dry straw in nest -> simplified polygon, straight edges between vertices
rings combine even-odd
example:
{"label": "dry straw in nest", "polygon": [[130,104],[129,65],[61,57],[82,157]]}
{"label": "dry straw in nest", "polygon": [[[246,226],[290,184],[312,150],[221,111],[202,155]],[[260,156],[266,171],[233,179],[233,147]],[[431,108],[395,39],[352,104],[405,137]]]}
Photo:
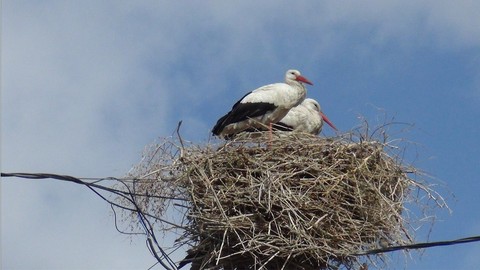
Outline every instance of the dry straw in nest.
{"label": "dry straw in nest", "polygon": [[415,180],[415,168],[407,166],[389,143],[348,133],[332,138],[322,138],[304,134],[277,133],[270,145],[266,136],[238,138],[232,141],[213,144],[184,146],[181,140],[169,139],[154,145],[147,151],[142,162],[132,170],[129,176],[137,179],[135,188],[164,198],[138,197],[138,203],[146,212],[158,217],[170,217],[170,221],[163,223],[159,230],[165,233],[172,229],[181,234],[173,245],[187,247],[193,269],[358,269],[362,262],[377,264],[384,261],[383,255],[353,256],[357,253],[382,246],[404,244],[413,242],[409,226],[411,221],[405,214],[405,202],[415,201],[421,207],[418,197],[425,195],[434,201],[441,200],[429,188]]}

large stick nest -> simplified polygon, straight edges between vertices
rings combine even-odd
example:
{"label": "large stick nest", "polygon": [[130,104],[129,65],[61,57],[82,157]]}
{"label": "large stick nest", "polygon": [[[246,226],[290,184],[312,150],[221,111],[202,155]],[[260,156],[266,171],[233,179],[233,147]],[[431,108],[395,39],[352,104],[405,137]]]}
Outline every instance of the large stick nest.
{"label": "large stick nest", "polygon": [[[415,180],[415,168],[404,164],[399,152],[386,142],[354,136],[350,133],[333,138],[323,138],[302,134],[290,134],[280,133],[275,135],[270,144],[267,136],[237,138],[235,141],[213,144],[185,146],[181,140],[168,139],[161,143],[152,145],[146,153],[142,162],[132,170],[129,176],[140,180],[134,182],[136,190],[143,190],[164,198],[140,197],[137,202],[144,210],[155,216],[173,220],[162,224],[160,230],[165,233],[174,227],[180,235],[174,245],[187,247],[189,256],[192,260],[192,269],[326,269],[358,269],[363,260],[355,254],[382,246],[405,244],[413,242],[409,227],[411,221],[406,219],[405,203],[417,199],[417,192],[412,196],[412,190],[422,191],[434,200],[429,189]],[[384,260],[382,255],[368,255],[363,258],[373,263]]]}

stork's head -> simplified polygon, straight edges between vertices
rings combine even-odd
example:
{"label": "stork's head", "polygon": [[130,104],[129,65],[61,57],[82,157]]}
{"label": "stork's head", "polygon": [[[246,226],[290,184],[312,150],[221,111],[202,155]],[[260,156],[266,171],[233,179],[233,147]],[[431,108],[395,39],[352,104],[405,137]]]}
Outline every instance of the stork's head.
{"label": "stork's head", "polygon": [[321,108],[319,103],[315,100],[311,98],[307,98],[302,102],[302,106],[303,105],[309,109],[319,112],[321,112]]}
{"label": "stork's head", "polygon": [[315,100],[310,98],[306,98],[302,103],[302,105],[303,105],[309,109],[313,110],[319,113],[319,114],[324,122],[325,122],[330,126],[336,131],[337,131],[337,129],[334,125],[328,118],[321,110],[320,104]]}
{"label": "stork's head", "polygon": [[286,82],[292,81],[296,81],[302,83],[306,83],[312,85],[314,84],[309,81],[309,80],[302,76],[301,77],[301,73],[297,70],[287,70],[285,78]]}

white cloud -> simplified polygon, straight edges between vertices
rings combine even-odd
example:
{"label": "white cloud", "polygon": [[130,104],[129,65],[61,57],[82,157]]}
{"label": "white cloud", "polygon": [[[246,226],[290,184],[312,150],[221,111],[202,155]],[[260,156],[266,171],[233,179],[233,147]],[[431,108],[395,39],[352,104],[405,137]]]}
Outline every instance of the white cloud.
{"label": "white cloud", "polygon": [[[406,51],[420,45],[436,49],[459,50],[480,45],[479,4],[475,1],[440,2],[368,1],[344,1],[322,2],[305,1],[265,2],[244,1],[236,4],[212,1],[183,4],[179,2],[145,1],[78,2],[62,1],[4,1],[3,35],[2,114],[2,171],[58,172],[82,176],[121,176],[139,157],[143,146],[158,136],[169,135],[183,118],[186,135],[194,139],[196,130],[206,130],[197,135],[203,139],[217,116],[227,110],[233,101],[251,87],[282,79],[284,70],[292,66],[309,72],[313,77],[326,60],[335,59],[346,46],[352,47],[367,59],[379,49],[395,44]],[[134,257],[129,255],[130,245],[115,232],[106,206],[85,189],[52,183],[19,182],[25,180],[7,179],[3,187],[2,236],[4,266],[13,269],[29,269],[42,262],[45,268],[71,268],[72,262],[80,268],[110,268],[130,265],[134,268],[148,266],[150,256],[140,240]],[[30,259],[24,260],[22,249],[32,247]],[[368,43],[350,44],[362,36],[370,37]],[[213,106],[209,103],[223,99],[223,103]],[[137,255],[145,251],[145,257]]]}
{"label": "white cloud", "polygon": [[[116,28],[118,24],[128,25],[128,21],[122,22],[122,15],[109,13],[109,9],[96,6],[80,5],[60,1],[56,3],[38,3],[20,8],[18,2],[4,4],[5,18],[3,44],[4,60],[2,107],[2,171],[19,171],[65,173],[80,176],[122,176],[139,156],[143,145],[154,136],[163,133],[167,110],[166,93],[160,91],[164,83],[152,72],[146,72],[142,62],[146,56],[141,36],[132,31],[127,40],[122,35],[125,30]],[[153,261],[141,239],[133,246],[115,231],[108,206],[86,189],[79,186],[64,187],[71,184],[52,183],[47,181],[34,182],[17,179],[3,179],[2,244],[3,266],[7,269],[71,269],[148,268]]]}

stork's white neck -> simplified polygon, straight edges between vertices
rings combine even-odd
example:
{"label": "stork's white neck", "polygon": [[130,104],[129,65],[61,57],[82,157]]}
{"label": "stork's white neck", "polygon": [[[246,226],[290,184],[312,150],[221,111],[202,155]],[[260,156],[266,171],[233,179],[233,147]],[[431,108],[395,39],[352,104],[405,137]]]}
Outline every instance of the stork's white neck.
{"label": "stork's white neck", "polygon": [[291,86],[291,90],[290,93],[292,100],[293,100],[297,101],[293,104],[292,103],[292,107],[294,107],[300,104],[305,99],[306,95],[306,87],[301,83],[297,81],[292,80],[288,80],[286,83]]}

